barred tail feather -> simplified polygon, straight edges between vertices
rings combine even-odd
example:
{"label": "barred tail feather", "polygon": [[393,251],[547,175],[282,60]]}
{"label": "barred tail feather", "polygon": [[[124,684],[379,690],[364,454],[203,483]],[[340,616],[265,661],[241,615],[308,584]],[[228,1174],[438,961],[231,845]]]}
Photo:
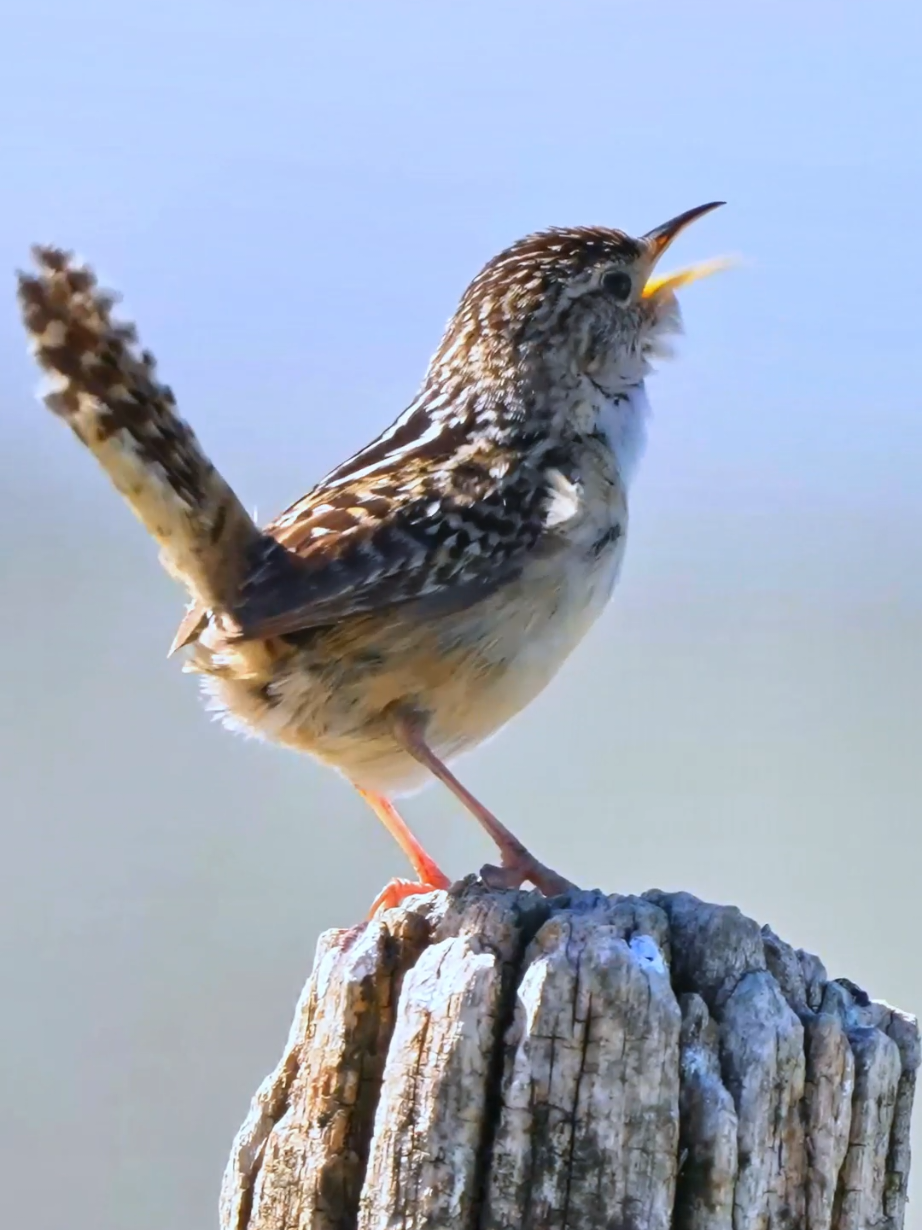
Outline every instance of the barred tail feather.
{"label": "barred tail feather", "polygon": [[237,497],[201,449],[190,427],[177,414],[172,390],[157,380],[153,355],[138,348],[134,326],[111,319],[115,297],[98,289],[92,271],[74,264],[70,254],[51,248],[34,248],[38,274],[19,274],[19,301],[35,359],[51,379],[51,390],[43,398],[50,409],[64,419],[94,456],[159,545],[161,560],[167,570],[186,586],[194,603],[203,608],[220,611],[230,606],[245,571],[250,552],[263,536]]}

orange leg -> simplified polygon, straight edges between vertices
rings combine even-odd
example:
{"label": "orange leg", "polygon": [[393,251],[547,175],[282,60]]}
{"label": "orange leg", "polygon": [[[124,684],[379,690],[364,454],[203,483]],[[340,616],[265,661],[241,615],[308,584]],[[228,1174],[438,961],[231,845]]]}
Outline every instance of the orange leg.
{"label": "orange leg", "polygon": [[400,712],[394,714],[393,725],[395,736],[408,753],[432,772],[474,816],[494,841],[500,851],[502,867],[485,866],[480,872],[485,883],[494,888],[518,888],[526,879],[546,895],[551,896],[563,893],[573,888],[573,884],[539,862],[523,844],[482,804],[465,788],[429,747],[424,738],[422,723],[412,715]]}
{"label": "orange leg", "polygon": [[368,917],[396,905],[408,896],[433,890],[448,888],[451,883],[435,862],[425,851],[391,802],[383,796],[357,787],[359,793],[383,823],[407,857],[419,881],[410,881],[396,878],[390,881],[374,900]]}

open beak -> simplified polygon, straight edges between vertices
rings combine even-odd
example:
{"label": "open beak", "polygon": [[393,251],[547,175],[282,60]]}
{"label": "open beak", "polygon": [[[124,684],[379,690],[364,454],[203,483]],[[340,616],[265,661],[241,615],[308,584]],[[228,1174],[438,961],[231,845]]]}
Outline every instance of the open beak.
{"label": "open beak", "polygon": [[670,274],[654,276],[652,271],[662,255],[680,233],[694,221],[724,204],[724,202],[711,202],[686,211],[644,235],[641,241],[648,248],[651,274],[644,286],[643,297],[649,298],[664,292],[670,292],[726,268],[732,263],[725,258],[718,258],[696,264]]}

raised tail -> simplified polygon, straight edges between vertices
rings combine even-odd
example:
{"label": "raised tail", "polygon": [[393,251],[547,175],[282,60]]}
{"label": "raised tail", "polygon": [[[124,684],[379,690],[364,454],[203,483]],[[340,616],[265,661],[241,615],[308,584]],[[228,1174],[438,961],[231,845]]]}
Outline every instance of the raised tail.
{"label": "raised tail", "polygon": [[229,609],[262,535],[236,495],[204,453],[190,428],[177,413],[171,389],[157,381],[154,356],[138,347],[135,326],[111,319],[115,297],[99,289],[92,271],[74,264],[69,253],[39,246],[32,251],[39,271],[35,274],[19,273],[19,302],[35,359],[51,378],[51,390],[43,397],[47,406],[64,420],[95,457],[160,547],[160,559],[167,570],[187,587],[197,607],[219,612]]}

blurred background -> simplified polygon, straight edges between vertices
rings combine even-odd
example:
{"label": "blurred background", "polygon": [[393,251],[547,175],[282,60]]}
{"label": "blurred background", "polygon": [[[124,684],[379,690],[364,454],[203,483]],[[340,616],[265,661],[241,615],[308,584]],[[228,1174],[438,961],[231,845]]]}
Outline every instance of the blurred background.
{"label": "blurred background", "polygon": [[[344,783],[307,759],[233,737],[207,720],[192,681],[164,656],[184,604],[145,535],[67,431],[40,407],[13,302],[12,272],[36,240],[74,246],[119,290],[202,440],[246,501],[266,520],[393,418],[411,398],[461,290],[491,253],[546,224],[607,223],[638,233],[715,196],[730,203],[683,236],[672,262],[738,251],[744,266],[684,292],[687,338],[649,386],[656,418],[634,493],[626,568],[613,605],[551,689],[509,729],[463,764],[464,780],[549,862],[582,883],[622,891],[677,887],[740,907],[871,991],[912,1011],[922,1007],[918,938],[922,660],[922,361],[919,351],[922,190],[918,149],[922,9],[911,3],[639,4],[481,0],[464,5],[280,0],[262,10],[230,0],[164,0],[155,6],[32,0],[5,12],[0,50],[0,266],[7,281],[0,302],[0,721],[0,1168],[6,1221],[36,1230],[186,1230],[214,1224],[220,1172],[253,1090],[276,1060],[320,930],[358,921],[385,879],[406,869],[385,831]],[[477,826],[436,787],[409,801],[406,813],[445,868],[460,876],[492,856]]]}

